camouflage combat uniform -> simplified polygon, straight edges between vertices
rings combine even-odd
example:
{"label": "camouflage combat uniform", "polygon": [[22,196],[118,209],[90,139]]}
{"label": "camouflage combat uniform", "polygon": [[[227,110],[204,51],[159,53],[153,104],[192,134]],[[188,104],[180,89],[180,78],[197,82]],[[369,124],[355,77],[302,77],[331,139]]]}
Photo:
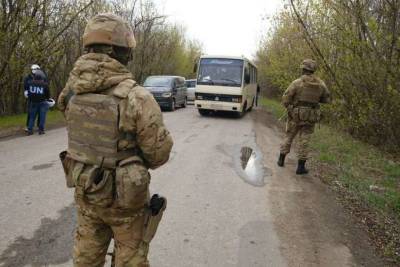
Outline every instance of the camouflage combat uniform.
{"label": "camouflage combat uniform", "polygon": [[320,120],[320,116],[319,103],[328,103],[330,98],[330,94],[324,82],[311,73],[310,75],[305,75],[291,83],[283,95],[282,102],[288,111],[288,118],[286,126],[286,131],[285,140],[281,147],[281,154],[289,154],[293,139],[298,135],[298,141],[299,145],[298,154],[298,159],[307,160],[309,143],[311,135],[314,131],[315,124]]}
{"label": "camouflage combat uniform", "polygon": [[[298,138],[299,147],[297,152],[299,161],[304,162],[308,159],[309,145],[312,133],[314,132],[315,124],[320,121],[321,113],[319,103],[330,103],[330,93],[323,81],[313,74],[316,69],[316,63],[312,60],[304,60],[301,66],[303,70],[309,71],[308,73],[304,74],[298,79],[292,82],[285,92],[282,98],[282,102],[288,113],[288,118],[286,126],[286,130],[285,139],[280,148],[281,155],[285,155],[289,153],[293,141],[297,134]],[[283,164],[278,163],[281,167]]]}
{"label": "camouflage combat uniform", "polygon": [[[106,54],[98,53],[87,53],[77,60],[66,85],[58,99],[58,106],[65,114],[68,132],[68,147],[67,156],[71,162],[66,173],[75,190],[75,200],[77,205],[78,221],[74,246],[74,267],[96,267],[104,265],[108,246],[113,237],[116,251],[116,267],[150,266],[147,259],[149,243],[143,241],[145,218],[145,208],[149,200],[150,168],[154,169],[164,164],[168,159],[173,143],[170,134],[164,125],[160,108],[150,93],[135,82],[131,74],[123,64]],[[117,20],[111,15],[106,15],[106,19]]]}

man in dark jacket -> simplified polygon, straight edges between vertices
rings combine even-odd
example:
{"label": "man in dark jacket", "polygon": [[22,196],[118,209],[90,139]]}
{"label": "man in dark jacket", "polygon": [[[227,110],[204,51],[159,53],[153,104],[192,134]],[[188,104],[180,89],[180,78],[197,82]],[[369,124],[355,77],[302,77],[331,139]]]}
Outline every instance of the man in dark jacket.
{"label": "man in dark jacket", "polygon": [[[24,95],[27,99],[28,97],[29,85],[30,83],[33,79],[33,73],[38,70],[41,70],[40,66],[36,64],[33,64],[31,67],[31,73],[28,74],[24,79]],[[30,116],[30,111],[29,113],[30,107],[30,103],[28,98],[27,107],[27,111],[28,109],[26,123],[26,127],[25,131],[28,132],[28,128]],[[39,128],[40,114],[38,114],[37,125],[38,129]],[[48,82],[47,77],[46,75],[45,77],[45,81]]]}
{"label": "man in dark jacket", "polygon": [[48,105],[47,101],[50,97],[49,89],[47,81],[46,76],[40,69],[35,69],[32,74],[32,79],[26,82],[27,95],[29,103],[29,108],[28,135],[33,135],[33,128],[36,116],[39,116],[38,120],[39,122],[39,134],[44,134],[44,128],[45,124],[46,114],[48,110]]}

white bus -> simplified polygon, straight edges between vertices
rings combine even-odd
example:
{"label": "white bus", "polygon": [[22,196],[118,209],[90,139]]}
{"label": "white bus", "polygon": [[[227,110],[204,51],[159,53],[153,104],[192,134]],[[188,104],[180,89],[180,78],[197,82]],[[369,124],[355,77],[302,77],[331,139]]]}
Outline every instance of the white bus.
{"label": "white bus", "polygon": [[215,56],[202,56],[199,61],[198,67],[197,82],[195,93],[195,106],[201,115],[206,115],[213,111],[227,111],[236,112],[240,117],[247,111],[251,110],[255,104],[257,91],[257,67],[249,60],[243,57]]}

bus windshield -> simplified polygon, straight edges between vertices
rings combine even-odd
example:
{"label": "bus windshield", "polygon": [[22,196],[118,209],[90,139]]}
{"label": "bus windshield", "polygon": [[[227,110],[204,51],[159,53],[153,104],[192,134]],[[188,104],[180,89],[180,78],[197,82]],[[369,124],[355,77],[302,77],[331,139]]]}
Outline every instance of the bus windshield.
{"label": "bus windshield", "polygon": [[235,59],[203,58],[200,62],[199,74],[198,75],[197,84],[209,85],[230,86],[240,87],[242,83],[243,64],[243,60]]}

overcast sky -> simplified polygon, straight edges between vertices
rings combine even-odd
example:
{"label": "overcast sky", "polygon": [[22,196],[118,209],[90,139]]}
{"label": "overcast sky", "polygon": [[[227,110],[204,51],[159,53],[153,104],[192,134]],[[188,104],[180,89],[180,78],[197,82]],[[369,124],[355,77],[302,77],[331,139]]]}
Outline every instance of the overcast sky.
{"label": "overcast sky", "polygon": [[199,40],[203,45],[205,54],[238,56],[243,55],[251,59],[255,53],[262,32],[265,32],[267,25],[267,21],[263,20],[263,17],[274,14],[282,5],[282,0],[245,0],[247,1],[232,0],[155,0],[159,5],[161,11],[167,14],[171,22],[177,22],[186,26],[189,37]]}

